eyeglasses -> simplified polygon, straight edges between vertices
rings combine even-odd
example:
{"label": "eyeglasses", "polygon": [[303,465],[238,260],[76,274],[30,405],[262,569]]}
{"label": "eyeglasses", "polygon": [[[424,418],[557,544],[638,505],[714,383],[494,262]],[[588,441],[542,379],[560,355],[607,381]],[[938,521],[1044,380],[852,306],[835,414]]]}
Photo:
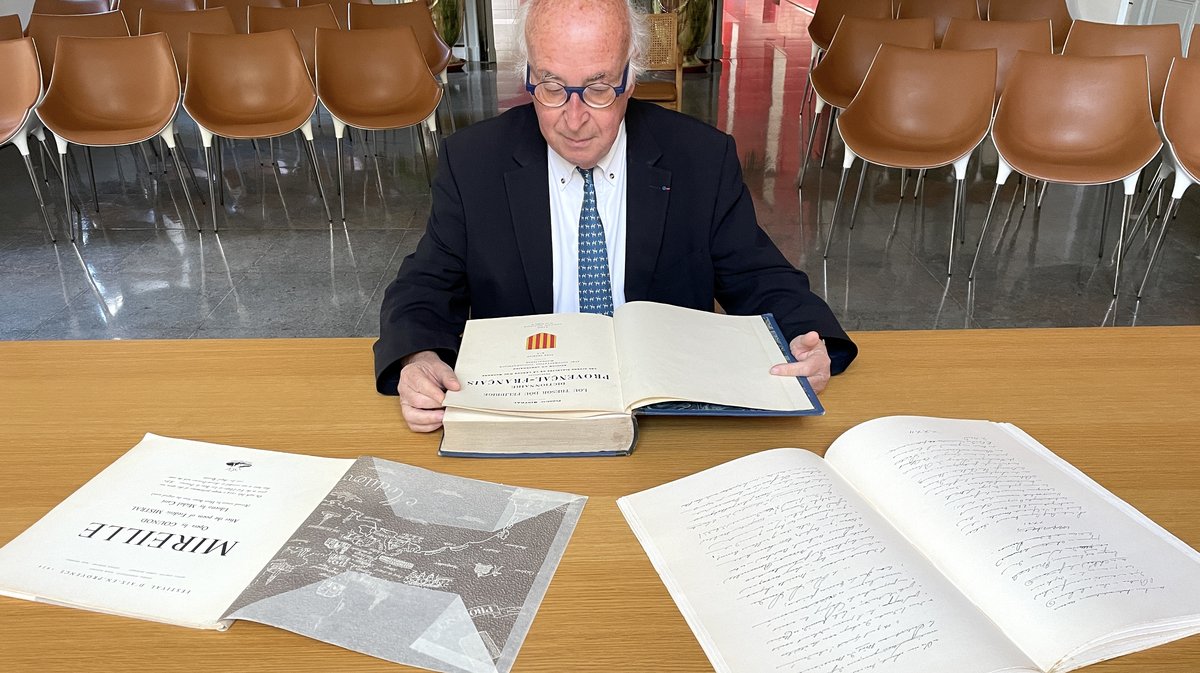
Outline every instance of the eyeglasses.
{"label": "eyeglasses", "polygon": [[629,71],[628,62],[623,70],[622,81],[615,87],[606,83],[598,82],[580,87],[566,86],[559,82],[551,80],[545,80],[536,84],[531,83],[531,71],[528,63],[525,88],[538,102],[547,107],[556,108],[564,106],[569,100],[572,94],[577,94],[585,104],[594,109],[602,109],[611,106],[626,90]]}

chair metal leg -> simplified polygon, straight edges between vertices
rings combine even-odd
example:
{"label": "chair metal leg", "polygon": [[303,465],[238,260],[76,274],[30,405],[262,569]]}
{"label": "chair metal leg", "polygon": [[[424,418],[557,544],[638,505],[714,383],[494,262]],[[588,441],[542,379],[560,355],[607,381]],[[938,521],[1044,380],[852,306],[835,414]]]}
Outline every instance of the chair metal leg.
{"label": "chair metal leg", "polygon": [[1048,185],[1048,181],[1042,181],[1038,194],[1035,205],[1035,209],[1040,210],[1045,196]]}
{"label": "chair metal leg", "polygon": [[215,161],[212,147],[203,147],[204,153],[206,172],[209,184],[209,198],[214,234],[218,231],[216,183],[218,177],[213,170],[213,165]]}
{"label": "chair metal leg", "polygon": [[426,148],[425,131],[424,126],[419,124],[415,126],[411,127],[415,135],[416,141],[420,148],[422,154],[423,164],[426,174],[428,186],[432,187],[432,176],[429,164],[428,154]]}
{"label": "chair metal leg", "polygon": [[1132,210],[1133,204],[1133,194],[1126,194],[1123,199],[1122,212],[1122,216],[1118,230],[1117,255],[1114,277],[1113,296],[1115,299],[1118,295],[1120,276],[1123,259],[1124,248],[1123,244],[1126,226]]}
{"label": "chair metal leg", "polygon": [[32,186],[39,204],[41,215],[50,237],[51,243],[57,243],[56,238],[46,210],[46,206],[32,163],[28,154],[22,153],[22,157],[31,181]]}
{"label": "chair metal leg", "polygon": [[85,147],[85,152],[87,160],[88,172],[91,184],[92,192],[94,203],[95,212],[99,213],[100,211],[93,163],[91,147]]}
{"label": "chair metal leg", "polygon": [[187,171],[192,184],[200,199],[202,206],[207,205],[205,199],[197,181],[195,171],[191,165],[179,134],[175,132],[174,137],[176,145],[179,154]]}
{"label": "chair metal leg", "polygon": [[201,232],[202,230],[197,214],[195,210],[191,195],[180,160],[178,152],[173,151],[168,147],[164,151],[170,154],[173,160],[180,185],[184,193],[187,204],[191,215],[196,226],[197,232]]}
{"label": "chair metal leg", "polygon": [[[1109,183],[1105,188],[1103,204],[1103,215],[1101,229],[1100,245],[1097,257],[1102,258],[1105,247],[1107,229],[1111,207],[1113,183]],[[1120,253],[1120,244],[1118,244],[1118,257]],[[1121,226],[1122,233],[1124,230],[1124,222]]]}
{"label": "chair metal leg", "polygon": [[820,167],[824,168],[832,136],[832,132],[839,112],[838,108],[830,106],[829,123],[826,130],[825,140],[822,146]]}
{"label": "chair metal leg", "polygon": [[902,168],[900,170],[901,183],[900,181],[900,201],[903,201],[907,186],[908,178],[908,169]]}
{"label": "chair metal leg", "polygon": [[1152,269],[1160,251],[1170,220],[1169,216],[1172,208],[1177,206],[1178,199],[1172,198],[1167,207],[1166,214],[1163,218],[1163,223],[1151,253],[1143,279],[1137,291],[1137,299],[1141,299],[1146,284]]}
{"label": "chair metal leg", "polygon": [[835,199],[834,208],[823,254],[823,258],[827,258],[836,224],[842,198],[847,180],[848,175],[852,166],[848,166],[843,169]]}
{"label": "chair metal leg", "polygon": [[[61,173],[65,203],[65,214],[67,223],[69,238],[73,243],[76,239],[75,232],[75,222],[71,215],[72,209],[69,191],[69,185],[67,165],[67,155],[65,149],[59,155],[62,169]],[[82,229],[82,214],[80,217],[80,229]]]}
{"label": "chair metal leg", "polygon": [[220,201],[221,206],[225,206],[225,192],[223,164],[223,143],[221,138],[218,136],[213,138],[214,148],[215,167],[217,183],[217,191]]}
{"label": "chair metal leg", "polygon": [[332,216],[328,204],[324,188],[321,180],[320,171],[316,169],[318,167],[315,148],[313,140],[305,138],[305,146],[314,170],[313,171],[329,225],[332,226]]}
{"label": "chair metal leg", "polygon": [[861,169],[850,219],[849,228],[853,230],[856,220],[857,212],[866,176],[870,163],[864,160],[863,165]]}
{"label": "chair metal leg", "polygon": [[958,179],[955,184],[951,223],[951,233],[948,252],[947,277],[952,275],[953,262],[956,245],[956,231],[959,227],[959,215],[962,204],[961,194],[965,183],[964,179]]}
{"label": "chair metal leg", "polygon": [[808,141],[804,148],[804,156],[802,164],[802,168],[798,179],[801,184],[804,179],[809,161],[812,151],[812,145],[815,139],[817,128],[820,118],[820,114],[814,114],[811,121]]}
{"label": "chair metal leg", "polygon": [[337,170],[338,190],[340,205],[341,222],[345,225],[346,221],[344,176],[343,161],[342,139],[336,137],[335,141]]}
{"label": "chair metal leg", "polygon": [[987,213],[982,227],[970,270],[968,274],[968,279],[973,280],[979,255],[984,242],[997,196],[1002,184],[996,183],[993,189],[989,202]]}

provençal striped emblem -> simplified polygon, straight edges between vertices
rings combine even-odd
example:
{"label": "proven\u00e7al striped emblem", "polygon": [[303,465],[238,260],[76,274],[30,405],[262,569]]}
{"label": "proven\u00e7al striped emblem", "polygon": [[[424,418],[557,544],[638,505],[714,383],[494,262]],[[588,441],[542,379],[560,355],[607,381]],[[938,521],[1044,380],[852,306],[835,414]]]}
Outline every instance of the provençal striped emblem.
{"label": "proven\u00e7al striped emblem", "polygon": [[556,334],[541,332],[528,336],[526,342],[525,350],[530,350],[551,349],[556,348]]}

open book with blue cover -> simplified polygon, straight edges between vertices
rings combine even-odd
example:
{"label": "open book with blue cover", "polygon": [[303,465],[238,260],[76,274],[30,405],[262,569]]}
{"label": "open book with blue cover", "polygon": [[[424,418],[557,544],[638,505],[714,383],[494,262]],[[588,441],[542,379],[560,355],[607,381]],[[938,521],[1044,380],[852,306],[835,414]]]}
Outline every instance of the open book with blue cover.
{"label": "open book with blue cover", "polygon": [[770,375],[772,365],[795,360],[773,316],[731,316],[648,302],[630,302],[619,307],[612,316],[579,313],[524,316],[468,321],[455,370],[462,390],[447,392],[441,454],[473,456],[617,455],[629,453],[636,440],[635,414],[793,416],[822,414],[823,409],[806,378]]}

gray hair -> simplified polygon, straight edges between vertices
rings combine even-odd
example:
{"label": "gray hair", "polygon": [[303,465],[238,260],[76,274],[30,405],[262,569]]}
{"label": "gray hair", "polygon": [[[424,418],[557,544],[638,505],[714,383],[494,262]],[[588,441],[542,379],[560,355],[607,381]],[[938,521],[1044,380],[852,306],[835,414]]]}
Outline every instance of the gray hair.
{"label": "gray hair", "polygon": [[[645,61],[649,40],[649,32],[641,12],[634,4],[635,0],[624,0],[630,38],[628,58],[631,71],[631,77],[635,77],[645,71]],[[528,44],[526,30],[528,16],[545,4],[556,0],[531,0],[521,4],[518,10],[515,22],[518,58],[515,65],[523,80],[528,60]]]}

